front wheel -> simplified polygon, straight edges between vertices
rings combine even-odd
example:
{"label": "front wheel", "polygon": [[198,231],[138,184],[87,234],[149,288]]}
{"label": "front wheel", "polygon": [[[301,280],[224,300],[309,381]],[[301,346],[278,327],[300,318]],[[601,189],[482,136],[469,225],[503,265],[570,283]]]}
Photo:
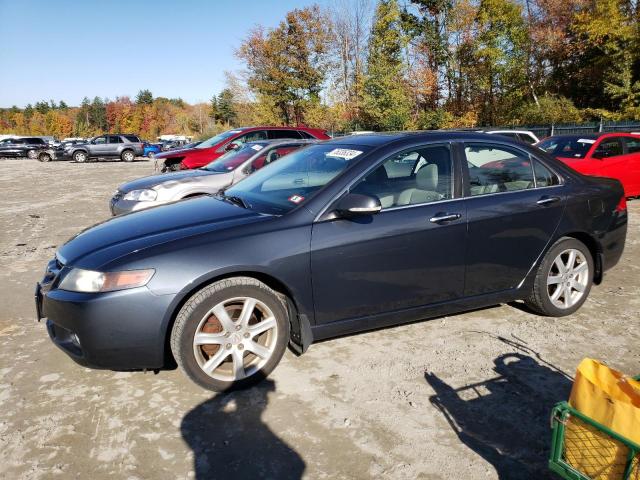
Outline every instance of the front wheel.
{"label": "front wheel", "polygon": [[564,237],[557,241],[546,254],[538,269],[530,297],[525,301],[528,306],[540,314],[556,317],[568,315],[578,310],[587,299],[592,285],[594,272],[594,261],[588,248],[581,242],[573,238]]}
{"label": "front wheel", "polygon": [[248,277],[235,277],[216,282],[195,293],[180,310],[171,333],[171,349],[178,365],[194,382],[203,387],[218,392],[250,386],[262,380],[277,366],[285,351],[289,338],[289,320],[285,305],[276,292],[258,280]]}
{"label": "front wheel", "polygon": [[52,160],[52,155],[47,152],[41,152],[37,157],[40,162],[48,162]]}
{"label": "front wheel", "polygon": [[121,160],[125,162],[133,162],[135,158],[135,155],[133,151],[129,150],[125,150],[121,155]]}
{"label": "front wheel", "polygon": [[38,155],[36,151],[34,150],[28,150],[27,153],[27,157],[30,159],[36,159]]}
{"label": "front wheel", "polygon": [[148,152],[147,156],[149,159],[153,159],[155,156],[155,152],[151,151],[149,152]]}

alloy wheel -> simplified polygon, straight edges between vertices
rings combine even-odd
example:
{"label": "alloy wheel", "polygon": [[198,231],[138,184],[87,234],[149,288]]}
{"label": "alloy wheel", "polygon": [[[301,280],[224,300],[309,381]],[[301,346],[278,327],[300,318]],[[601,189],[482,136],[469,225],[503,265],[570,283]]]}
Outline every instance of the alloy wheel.
{"label": "alloy wheel", "polygon": [[547,292],[552,303],[556,307],[562,309],[569,309],[581,300],[588,286],[590,277],[589,265],[585,256],[580,250],[574,249],[566,249],[559,254],[554,260],[547,276]]}
{"label": "alloy wheel", "polygon": [[275,316],[267,305],[253,297],[236,297],[220,302],[206,313],[199,323],[193,339],[193,352],[197,362],[204,373],[217,380],[234,381],[249,377],[262,369],[271,357],[276,347],[278,328]]}

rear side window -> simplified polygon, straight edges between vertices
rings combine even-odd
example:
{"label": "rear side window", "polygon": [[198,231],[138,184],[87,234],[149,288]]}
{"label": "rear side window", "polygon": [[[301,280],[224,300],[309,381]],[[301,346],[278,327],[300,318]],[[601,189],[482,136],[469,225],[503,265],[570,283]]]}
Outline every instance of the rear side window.
{"label": "rear side window", "polygon": [[309,133],[304,131],[297,131],[301,137],[301,138],[306,139],[314,139],[317,137],[315,137]]}
{"label": "rear side window", "polygon": [[301,138],[298,131],[292,130],[269,130],[269,138],[274,139],[297,139]]}
{"label": "rear side window", "polygon": [[604,139],[596,148],[592,156],[595,158],[607,158],[624,154],[621,141],[617,138],[611,138],[609,139]]}
{"label": "rear side window", "polygon": [[133,135],[124,135],[124,136],[128,141],[136,143],[140,142],[140,140],[137,136]]}
{"label": "rear side window", "polygon": [[535,177],[535,184],[537,188],[558,185],[560,182],[558,176],[550,170],[540,162],[534,159],[533,161],[533,165]]}
{"label": "rear side window", "polygon": [[25,143],[32,144],[45,144],[44,140],[40,138],[28,138]]}
{"label": "rear side window", "polygon": [[22,139],[15,139],[11,141],[11,143],[16,144],[23,144],[26,142]]}
{"label": "rear side window", "polygon": [[123,143],[122,139],[119,136],[115,135],[109,135],[108,138],[108,143],[113,144],[119,143]]}
{"label": "rear side window", "polygon": [[480,144],[469,144],[464,147],[469,171],[470,191],[471,196],[475,196],[496,193],[529,189],[535,186],[532,163],[528,155],[523,152],[498,145]]}
{"label": "rear side window", "polygon": [[625,137],[624,140],[626,144],[628,153],[639,153],[640,151],[640,138]]}

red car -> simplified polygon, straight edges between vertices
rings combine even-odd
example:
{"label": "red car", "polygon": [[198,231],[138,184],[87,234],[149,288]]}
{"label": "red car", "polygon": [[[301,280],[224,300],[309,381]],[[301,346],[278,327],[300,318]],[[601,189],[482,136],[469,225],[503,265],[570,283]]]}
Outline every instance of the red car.
{"label": "red car", "polygon": [[178,149],[165,152],[156,155],[155,160],[163,162],[162,172],[169,171],[199,168],[210,163],[228,151],[237,148],[243,144],[249,142],[268,140],[295,139],[314,139],[325,140],[330,138],[324,130],[302,127],[263,127],[243,127],[227,131],[202,142],[193,148],[185,149]]}
{"label": "red car", "polygon": [[622,182],[627,197],[640,196],[640,135],[624,133],[605,133],[601,134],[582,134],[562,135],[546,138],[535,145],[581,173],[588,175],[615,178]]}

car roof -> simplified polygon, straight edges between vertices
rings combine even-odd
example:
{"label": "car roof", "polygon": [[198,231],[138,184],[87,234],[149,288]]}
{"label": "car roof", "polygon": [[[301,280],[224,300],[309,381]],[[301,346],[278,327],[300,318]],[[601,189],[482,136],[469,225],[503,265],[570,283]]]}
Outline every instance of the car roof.
{"label": "car roof", "polygon": [[351,135],[334,138],[326,141],[328,143],[344,145],[359,145],[376,147],[394,142],[403,140],[412,141],[426,141],[430,142],[441,141],[484,140],[488,140],[509,143],[508,137],[501,138],[481,132],[471,131],[451,130],[447,131],[441,130],[430,130],[428,131],[416,131],[380,133],[356,135]]}

